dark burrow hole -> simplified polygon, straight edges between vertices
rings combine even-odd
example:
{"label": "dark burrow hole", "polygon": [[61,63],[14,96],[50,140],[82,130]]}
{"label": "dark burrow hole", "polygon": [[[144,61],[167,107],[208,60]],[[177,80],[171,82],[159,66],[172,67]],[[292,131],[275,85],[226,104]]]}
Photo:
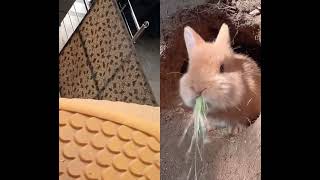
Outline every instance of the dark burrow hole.
{"label": "dark burrow hole", "polygon": [[180,69],[180,73],[181,73],[183,74],[187,72],[188,66],[188,61],[183,61],[183,63]]}

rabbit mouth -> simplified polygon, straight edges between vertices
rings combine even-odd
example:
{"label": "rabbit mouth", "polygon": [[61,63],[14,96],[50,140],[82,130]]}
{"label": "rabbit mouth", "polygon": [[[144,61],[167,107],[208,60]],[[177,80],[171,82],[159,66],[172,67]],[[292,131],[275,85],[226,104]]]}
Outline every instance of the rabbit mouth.
{"label": "rabbit mouth", "polygon": [[215,97],[209,94],[209,92],[207,92],[211,89],[207,89],[206,91],[202,92],[201,96],[203,97],[206,104],[207,104],[208,108],[209,109],[215,111],[213,110],[225,109],[227,105],[226,104],[224,101],[221,101],[221,97]]}

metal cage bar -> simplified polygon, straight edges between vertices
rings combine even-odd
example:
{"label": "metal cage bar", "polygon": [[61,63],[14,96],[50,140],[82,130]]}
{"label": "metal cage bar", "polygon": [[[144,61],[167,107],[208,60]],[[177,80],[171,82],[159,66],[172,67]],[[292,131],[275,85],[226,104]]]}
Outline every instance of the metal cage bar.
{"label": "metal cage bar", "polygon": [[[140,26],[133,9],[131,4],[130,0],[127,0],[127,3],[127,4],[123,5],[120,9],[121,12],[125,21],[127,28],[131,37],[133,43],[135,43],[149,25],[149,23],[150,22],[146,21]],[[125,15],[123,12],[127,5],[128,4],[129,9],[130,9],[130,13],[134,22],[137,31],[133,36],[132,31],[129,25]]]}

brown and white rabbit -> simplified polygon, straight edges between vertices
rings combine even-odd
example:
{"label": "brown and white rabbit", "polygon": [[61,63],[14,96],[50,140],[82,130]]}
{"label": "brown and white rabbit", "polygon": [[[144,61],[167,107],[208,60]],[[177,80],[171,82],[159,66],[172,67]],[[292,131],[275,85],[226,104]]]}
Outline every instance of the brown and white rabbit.
{"label": "brown and white rabbit", "polygon": [[195,100],[199,95],[203,96],[208,106],[208,125],[207,129],[214,129],[220,126],[228,127],[230,133],[239,133],[243,128],[247,126],[259,116],[261,107],[261,75],[260,70],[256,63],[250,58],[244,55],[235,53],[231,47],[229,29],[227,25],[223,24],[220,29],[218,36],[214,42],[205,42],[192,28],[188,26],[184,28],[184,37],[189,59],[189,66],[187,71],[180,80],[180,95],[183,101],[187,106],[192,107],[195,105]]}

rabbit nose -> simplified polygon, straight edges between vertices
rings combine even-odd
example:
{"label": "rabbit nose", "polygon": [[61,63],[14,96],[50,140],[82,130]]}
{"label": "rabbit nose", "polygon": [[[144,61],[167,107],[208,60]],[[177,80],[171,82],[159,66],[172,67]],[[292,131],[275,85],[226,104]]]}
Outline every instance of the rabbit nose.
{"label": "rabbit nose", "polygon": [[201,95],[201,93],[207,88],[203,86],[194,85],[191,87],[196,94]]}

